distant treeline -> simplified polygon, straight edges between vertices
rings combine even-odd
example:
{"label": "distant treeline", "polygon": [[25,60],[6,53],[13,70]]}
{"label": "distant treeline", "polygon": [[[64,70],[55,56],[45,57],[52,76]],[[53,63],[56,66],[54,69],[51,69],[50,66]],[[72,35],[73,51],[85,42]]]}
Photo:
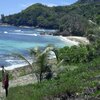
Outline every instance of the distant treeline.
{"label": "distant treeline", "polygon": [[65,6],[49,7],[38,3],[31,6],[17,14],[7,16],[1,15],[1,19],[2,23],[6,23],[11,25],[20,26],[31,26],[43,28],[54,29],[59,29],[60,31],[59,35],[60,34],[67,35],[73,35],[82,36],[87,33],[86,32],[89,26],[89,20],[90,20],[99,25],[100,25],[100,3],[76,3],[72,5],[68,6]]}

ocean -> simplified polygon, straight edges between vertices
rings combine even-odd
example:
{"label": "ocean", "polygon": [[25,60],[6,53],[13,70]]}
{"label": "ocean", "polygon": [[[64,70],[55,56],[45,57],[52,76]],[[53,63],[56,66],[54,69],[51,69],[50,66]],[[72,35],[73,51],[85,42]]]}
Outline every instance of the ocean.
{"label": "ocean", "polygon": [[41,35],[39,34],[43,32],[48,33],[56,31],[54,30],[41,29],[37,28],[23,28],[12,26],[0,26],[0,66],[4,65],[5,67],[9,67],[20,66],[26,63],[24,62],[19,59],[14,57],[13,54],[14,53],[20,53],[27,57],[26,58],[30,60],[31,59],[28,55],[28,54],[27,50],[31,48],[39,47],[41,48],[45,47],[49,44],[55,45],[55,46],[59,48],[59,47],[70,46],[74,44],[72,44],[68,42],[68,43],[62,40],[57,36],[47,35]]}

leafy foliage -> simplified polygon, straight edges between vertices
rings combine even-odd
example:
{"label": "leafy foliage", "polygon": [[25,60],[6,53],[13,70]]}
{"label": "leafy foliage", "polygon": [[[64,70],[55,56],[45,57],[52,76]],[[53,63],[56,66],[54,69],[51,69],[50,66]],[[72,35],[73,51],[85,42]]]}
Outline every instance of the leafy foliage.
{"label": "leafy foliage", "polygon": [[100,45],[100,41],[98,41],[92,44],[86,45],[81,45],[77,47],[78,46],[67,47],[61,48],[59,51],[59,57],[60,59],[64,59],[65,63],[66,64],[70,64],[75,63],[73,64],[78,63],[84,63],[92,61],[94,58],[99,57],[100,53],[99,50],[100,52],[100,47],[99,49]]}
{"label": "leafy foliage", "polygon": [[2,14],[1,19],[3,23],[7,23],[13,25],[20,26],[22,25],[27,26],[31,26],[45,28],[56,29],[60,30],[61,33],[58,34],[67,35],[78,35],[83,36],[86,32],[87,30],[85,29],[89,27],[86,26],[90,26],[88,24],[88,20],[91,20],[96,23],[100,25],[99,21],[100,7],[100,3],[76,3],[72,5],[68,6],[61,6],[53,7],[49,7],[45,5],[39,4],[38,3],[31,6],[17,14],[6,16],[3,15]]}
{"label": "leafy foliage", "polygon": [[76,2],[81,3],[91,3],[100,2],[100,0],[79,0]]}
{"label": "leafy foliage", "polygon": [[48,53],[50,53],[50,51],[54,52],[57,60],[57,63],[56,64],[58,68],[63,62],[62,58],[60,62],[60,60],[58,60],[58,56],[57,51],[54,47],[50,46],[47,46],[43,51],[38,48],[36,48],[29,50],[30,56],[32,58],[32,62],[30,63],[23,55],[19,54],[14,54],[14,56],[16,56],[21,59],[25,61],[27,64],[28,62],[28,64],[31,68],[32,72],[36,74],[37,78],[37,80],[41,82],[43,78],[43,74],[47,72],[46,79],[50,79],[50,77],[48,76],[53,76],[49,74],[52,74],[53,73],[50,66],[51,66],[53,65],[48,66],[48,60],[49,62],[48,56],[52,56]]}
{"label": "leafy foliage", "polygon": [[[99,65],[100,57],[99,59],[95,59],[95,62],[94,60],[89,63],[85,64],[81,63],[80,65],[77,65],[78,68],[74,70],[65,71],[65,72],[60,74],[59,76],[60,78],[56,80],[55,79],[47,81],[40,82],[42,83],[40,84],[36,84],[24,86],[20,86],[12,88],[10,88],[8,98],[7,96],[7,100],[20,100],[20,97],[23,100],[44,100],[45,97],[48,97],[49,99],[49,96],[53,98],[54,96],[55,98],[58,94],[62,94],[67,92],[68,91],[70,93],[78,93],[78,94],[83,96],[84,99],[84,93],[83,95],[81,94],[85,92],[83,92],[86,87],[96,87],[98,85],[98,81],[100,81],[94,78],[100,74],[100,63]],[[97,92],[96,93],[97,95]]]}

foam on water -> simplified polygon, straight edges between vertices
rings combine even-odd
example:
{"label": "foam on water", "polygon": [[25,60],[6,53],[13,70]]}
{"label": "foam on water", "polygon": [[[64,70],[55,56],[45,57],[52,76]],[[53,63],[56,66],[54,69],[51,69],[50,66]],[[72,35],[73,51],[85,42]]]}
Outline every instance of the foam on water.
{"label": "foam on water", "polygon": [[[27,58],[26,53],[27,55],[27,49],[33,48],[38,46],[39,47],[44,47],[48,45],[49,44],[53,44],[57,47],[62,47],[66,45],[72,45],[72,43],[63,41],[58,37],[51,36],[47,35],[41,36],[40,33],[43,32],[50,33],[48,32],[53,32],[56,30],[47,30],[43,29],[27,28],[22,28],[11,26],[6,27],[0,26],[0,59],[1,57],[0,62],[0,66],[3,65],[7,67],[8,69],[12,69],[18,67],[24,66],[27,65],[26,63],[20,60],[15,58],[11,55],[8,55],[13,53],[16,52],[21,53],[25,55]],[[29,57],[28,59],[30,59]]]}
{"label": "foam on water", "polygon": [[5,33],[8,34],[13,34],[20,35],[31,36],[38,36],[38,34],[27,34],[21,33],[17,32],[19,33]]}
{"label": "foam on water", "polygon": [[6,31],[4,31],[4,33],[9,33]]}
{"label": "foam on water", "polygon": [[74,45],[78,45],[79,43],[80,42],[72,41],[70,40],[65,37],[61,36],[58,37],[63,41]]}
{"label": "foam on water", "polygon": [[[12,70],[16,68],[24,67],[28,65],[26,64],[22,64],[24,63],[20,64],[15,64],[14,66],[14,64],[10,66],[5,67],[6,70]],[[1,68],[0,68],[1,71],[3,69]]]}
{"label": "foam on water", "polygon": [[23,32],[20,30],[15,30],[15,32]]}

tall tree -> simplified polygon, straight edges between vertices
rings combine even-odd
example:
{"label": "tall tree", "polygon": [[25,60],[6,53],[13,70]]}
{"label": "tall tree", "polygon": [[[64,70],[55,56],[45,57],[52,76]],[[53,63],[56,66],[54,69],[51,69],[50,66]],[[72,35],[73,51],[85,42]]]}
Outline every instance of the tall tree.
{"label": "tall tree", "polygon": [[29,51],[31,58],[33,58],[33,60],[31,64],[23,55],[19,54],[15,54],[17,57],[23,60],[28,63],[28,64],[31,68],[34,73],[36,74],[37,78],[37,80],[41,82],[43,78],[43,72],[44,74],[47,70],[47,64],[48,60],[47,62],[48,58],[48,54],[50,50],[51,52],[53,49],[53,47],[48,47],[50,46],[46,47],[42,52],[39,48],[31,49]]}

